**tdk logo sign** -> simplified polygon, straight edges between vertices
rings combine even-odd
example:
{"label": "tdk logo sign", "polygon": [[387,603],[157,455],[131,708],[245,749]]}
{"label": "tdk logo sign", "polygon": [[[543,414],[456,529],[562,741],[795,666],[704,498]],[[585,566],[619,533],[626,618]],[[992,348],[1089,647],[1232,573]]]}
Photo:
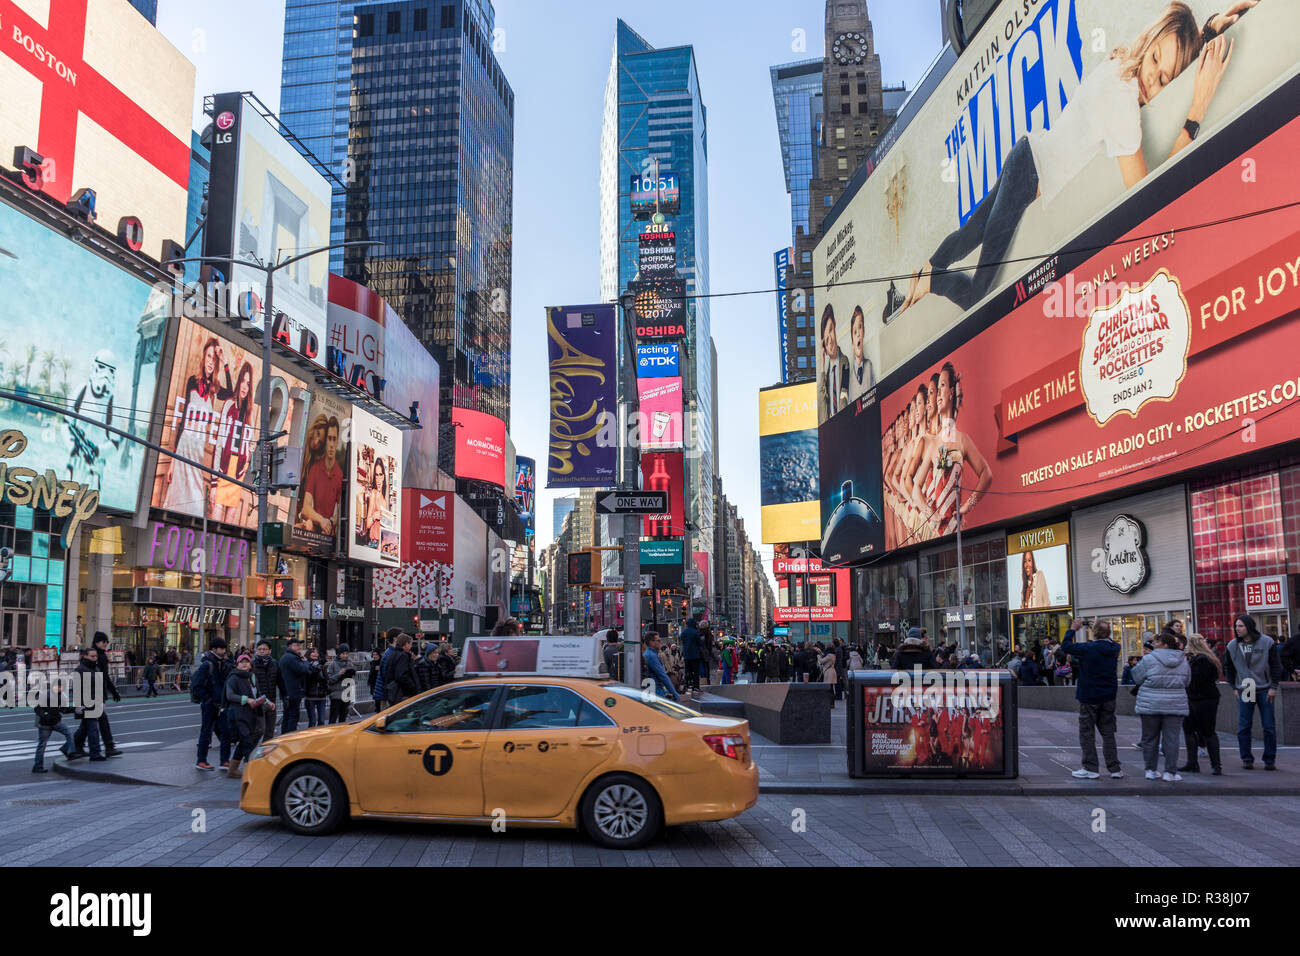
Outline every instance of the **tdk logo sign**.
{"label": "tdk logo sign", "polygon": [[637,345],[637,377],[677,377],[679,373],[679,344],[659,343],[658,344]]}

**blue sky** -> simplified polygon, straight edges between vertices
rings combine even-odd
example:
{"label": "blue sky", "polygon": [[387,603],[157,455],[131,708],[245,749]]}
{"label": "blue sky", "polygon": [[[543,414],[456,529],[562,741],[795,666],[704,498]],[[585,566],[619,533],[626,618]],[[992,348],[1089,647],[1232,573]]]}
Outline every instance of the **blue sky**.
{"label": "blue sky", "polygon": [[[616,20],[620,15],[655,47],[694,44],[703,98],[708,111],[711,287],[714,293],[772,288],[772,252],[789,242],[789,217],[768,66],[823,55],[824,2],[809,0],[661,0],[649,8],[607,0],[496,0],[496,23],[504,32],[505,49],[497,55],[516,95],[512,333],[512,435],[520,455],[533,457],[545,473],[547,426],[545,306],[594,301],[598,293],[599,239],[598,155],[602,106]],[[780,380],[775,298],[769,294],[714,299],[711,320],[719,358],[719,466],[725,491],[738,508],[753,542],[760,538],[757,389]],[[284,0],[228,0],[219,7],[193,0],[159,0],[158,27],[197,67],[195,126],[202,129],[202,95],[231,89],[249,89],[278,110]],[[940,0],[876,0],[868,3],[885,82],[914,86],[941,47]],[[557,495],[538,483],[538,546],[551,541],[551,503]],[[796,49],[801,29],[806,49]]]}

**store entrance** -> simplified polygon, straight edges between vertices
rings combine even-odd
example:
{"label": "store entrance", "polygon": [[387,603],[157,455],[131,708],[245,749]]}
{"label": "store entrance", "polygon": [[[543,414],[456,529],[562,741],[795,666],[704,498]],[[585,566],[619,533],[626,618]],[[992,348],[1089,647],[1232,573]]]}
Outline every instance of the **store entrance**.
{"label": "store entrance", "polygon": [[1252,615],[1256,620],[1257,627],[1260,634],[1267,635],[1274,638],[1279,643],[1286,641],[1290,635],[1289,624],[1289,615],[1284,612],[1279,613],[1261,613]]}
{"label": "store entrance", "polygon": [[1030,612],[1020,612],[1012,614],[1013,624],[1014,645],[1018,649],[1031,650],[1036,643],[1041,646],[1049,641],[1061,642],[1071,623],[1071,612],[1066,611]]}
{"label": "store entrance", "polygon": [[1160,633],[1165,625],[1176,619],[1184,621],[1185,633],[1190,633],[1191,609],[1172,609],[1123,615],[1101,616],[1096,618],[1096,622],[1105,621],[1111,625],[1112,638],[1121,645],[1121,666],[1130,657],[1143,655],[1142,642],[1142,635],[1147,632]]}
{"label": "store entrance", "polygon": [[30,642],[31,635],[35,633],[34,616],[33,612],[25,610],[15,610],[5,609],[0,618],[0,626],[3,635],[0,639],[0,646],[24,648],[32,646]]}

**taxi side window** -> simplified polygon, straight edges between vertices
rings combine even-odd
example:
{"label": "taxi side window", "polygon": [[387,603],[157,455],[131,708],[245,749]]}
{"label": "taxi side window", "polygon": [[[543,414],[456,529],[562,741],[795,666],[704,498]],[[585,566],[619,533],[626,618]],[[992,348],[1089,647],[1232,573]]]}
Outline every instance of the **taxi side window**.
{"label": "taxi side window", "polygon": [[582,727],[614,726],[611,719],[579,695],[565,688],[542,685],[516,685],[508,688],[501,719],[501,729],[556,729]]}
{"label": "taxi side window", "polygon": [[392,733],[421,733],[486,729],[496,688],[482,686],[450,690],[423,698],[400,710],[386,721],[386,731]]}

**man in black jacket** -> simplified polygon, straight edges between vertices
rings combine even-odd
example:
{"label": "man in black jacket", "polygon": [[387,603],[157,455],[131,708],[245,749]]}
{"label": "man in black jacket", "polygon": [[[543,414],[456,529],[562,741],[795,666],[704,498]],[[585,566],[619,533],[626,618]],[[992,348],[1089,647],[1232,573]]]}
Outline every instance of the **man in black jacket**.
{"label": "man in black jacket", "polygon": [[[279,678],[279,667],[273,656],[270,641],[263,637],[257,643],[252,665],[252,670],[257,688],[273,705],[276,701]],[[256,712],[256,719],[260,724],[261,740],[265,741],[274,738],[276,729],[276,712],[274,707],[261,707]]]}
{"label": "man in black jacket", "polygon": [[311,669],[301,656],[301,639],[291,638],[288,642],[288,648],[280,660],[278,666],[279,676],[282,680],[284,712],[281,724],[281,733],[286,734],[294,732],[298,727],[300,704],[305,695],[306,679]]}
{"label": "man in black jacket", "polygon": [[409,634],[402,633],[398,636],[386,663],[383,678],[386,697],[390,705],[396,704],[418,692],[410,651],[411,639]]}
{"label": "man in black jacket", "polygon": [[[87,755],[83,748],[88,739],[90,749],[90,761],[103,761],[108,758],[100,752],[100,731],[98,721],[94,718],[85,715],[85,704],[91,701],[84,701],[77,709],[81,724],[74,737],[74,751],[68,755],[70,760]],[[93,646],[81,651],[81,657],[75,673],[82,675],[78,679],[84,689],[87,676],[98,672],[98,649]],[[96,701],[99,705],[103,707],[103,701]]]}
{"label": "man in black jacket", "polygon": [[919,666],[923,669],[931,669],[933,664],[933,656],[922,638],[920,629],[914,627],[909,629],[907,638],[903,640],[894,656],[891,666],[896,670],[910,671],[915,666]]}
{"label": "man in black jacket", "polygon": [[208,651],[204,653],[191,678],[191,699],[201,705],[201,726],[198,743],[195,768],[204,771],[216,770],[208,762],[212,734],[216,732],[219,738],[221,767],[228,769],[231,749],[231,736],[225,704],[224,690],[231,668],[227,655],[227,641],[219,635],[210,639]]}
{"label": "man in black jacket", "polygon": [[45,707],[38,706],[33,709],[37,718],[38,740],[32,773],[49,773],[48,769],[44,766],[44,755],[49,737],[56,732],[66,738],[61,751],[69,760],[74,752],[73,733],[63,722],[62,715],[73,713],[73,708]]}
{"label": "man in black jacket", "polygon": [[[102,676],[103,688],[113,698],[114,702],[120,702],[121,698],[109,675],[108,649],[109,639],[105,632],[99,631],[94,634],[92,645],[96,652],[94,656],[96,666]],[[99,736],[102,741],[106,758],[120,756],[123,752],[115,747],[106,707],[97,720]],[[75,734],[75,750],[79,752],[84,749],[87,729],[84,722]]]}

